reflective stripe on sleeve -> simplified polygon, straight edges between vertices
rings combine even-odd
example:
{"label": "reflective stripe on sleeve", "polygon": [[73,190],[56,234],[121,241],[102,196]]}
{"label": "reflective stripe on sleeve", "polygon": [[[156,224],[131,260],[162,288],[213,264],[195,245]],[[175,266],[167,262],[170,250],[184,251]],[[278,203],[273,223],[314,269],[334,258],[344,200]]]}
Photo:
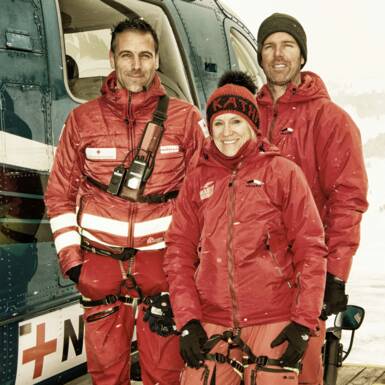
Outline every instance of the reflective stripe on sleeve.
{"label": "reflective stripe on sleeve", "polygon": [[61,250],[63,250],[65,247],[72,246],[80,245],[81,240],[80,235],[77,231],[68,231],[56,237],[54,241],[57,253],[59,254]]}
{"label": "reflective stripe on sleeve", "polygon": [[101,231],[110,234],[118,236],[127,237],[129,227],[128,222],[112,219],[102,217],[86,213],[82,215],[81,223],[81,227],[91,230]]}
{"label": "reflective stripe on sleeve", "polygon": [[142,251],[151,250],[156,250],[165,248],[166,246],[165,242],[158,242],[160,243],[153,244],[149,246],[137,247],[136,247],[137,249]]}
{"label": "reflective stripe on sleeve", "polygon": [[70,212],[53,217],[50,219],[50,223],[53,234],[57,231],[67,227],[73,227],[73,226],[77,227],[76,217],[76,213]]}
{"label": "reflective stripe on sleeve", "polygon": [[160,233],[167,231],[171,222],[172,218],[171,214],[170,216],[163,217],[147,221],[135,223],[134,228],[134,237],[139,237]]}

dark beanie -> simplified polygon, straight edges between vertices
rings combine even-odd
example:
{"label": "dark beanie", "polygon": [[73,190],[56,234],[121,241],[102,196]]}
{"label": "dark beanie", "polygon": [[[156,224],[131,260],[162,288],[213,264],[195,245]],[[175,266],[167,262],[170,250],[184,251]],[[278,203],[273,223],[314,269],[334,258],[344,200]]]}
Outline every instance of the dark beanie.
{"label": "dark beanie", "polygon": [[255,96],[251,91],[256,89],[255,84],[253,88],[253,81],[247,74],[240,71],[227,71],[221,78],[219,82],[219,87],[212,93],[207,102],[206,114],[207,116],[207,124],[211,135],[212,133],[212,124],[215,117],[223,113],[233,113],[242,117],[248,121],[254,131],[257,132],[259,115]]}
{"label": "dark beanie", "polygon": [[258,61],[261,66],[261,52],[262,46],[266,38],[272,34],[278,32],[285,32],[291,35],[295,39],[299,46],[302,55],[304,59],[304,63],[301,68],[305,65],[307,58],[307,43],[306,34],[302,26],[297,19],[289,15],[280,13],[274,13],[263,21],[259,28],[257,37],[258,47]]}

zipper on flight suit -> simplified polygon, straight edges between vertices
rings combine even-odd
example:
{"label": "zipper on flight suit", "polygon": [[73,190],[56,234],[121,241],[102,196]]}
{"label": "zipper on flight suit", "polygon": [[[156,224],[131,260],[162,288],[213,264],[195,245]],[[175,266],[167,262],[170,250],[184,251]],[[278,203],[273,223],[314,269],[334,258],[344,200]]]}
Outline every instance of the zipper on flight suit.
{"label": "zipper on flight suit", "polygon": [[[128,95],[127,106],[127,111],[125,119],[126,124],[128,132],[129,152],[128,160],[129,161],[126,167],[132,162],[134,155],[135,137],[133,120],[132,107],[132,91],[127,90]],[[131,203],[131,201],[128,205],[128,216],[127,214],[128,221],[128,227],[127,242],[129,247],[133,247],[133,223],[135,216],[135,211],[136,203]],[[131,264],[131,258],[130,261]]]}

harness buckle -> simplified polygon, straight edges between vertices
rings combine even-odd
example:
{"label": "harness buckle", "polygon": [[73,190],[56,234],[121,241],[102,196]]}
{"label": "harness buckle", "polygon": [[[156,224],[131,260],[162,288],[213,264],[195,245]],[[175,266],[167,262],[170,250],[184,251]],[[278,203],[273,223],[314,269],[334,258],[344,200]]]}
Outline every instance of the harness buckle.
{"label": "harness buckle", "polygon": [[266,356],[259,356],[257,357],[256,358],[256,362],[255,362],[258,367],[261,367],[266,366],[266,365],[268,361],[268,357]]}
{"label": "harness buckle", "polygon": [[112,304],[116,302],[117,302],[118,298],[116,295],[115,295],[110,294],[105,297],[105,303],[108,304]]}
{"label": "harness buckle", "polygon": [[226,361],[226,357],[222,354],[218,352],[214,353],[215,355],[215,360],[220,363],[225,363]]}

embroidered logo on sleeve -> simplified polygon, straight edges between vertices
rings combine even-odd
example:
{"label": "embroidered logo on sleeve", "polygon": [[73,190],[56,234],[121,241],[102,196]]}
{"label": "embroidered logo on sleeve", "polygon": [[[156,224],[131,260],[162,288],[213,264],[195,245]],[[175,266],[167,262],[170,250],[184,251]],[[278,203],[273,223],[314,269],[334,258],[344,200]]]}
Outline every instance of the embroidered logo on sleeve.
{"label": "embroidered logo on sleeve", "polygon": [[161,145],[159,148],[161,154],[175,153],[179,152],[179,145]]}
{"label": "embroidered logo on sleeve", "polygon": [[92,160],[115,160],[116,158],[116,148],[92,148],[88,147],[85,149],[86,157],[87,159]]}
{"label": "embroidered logo on sleeve", "polygon": [[203,119],[201,119],[198,123],[200,127],[205,138],[208,138],[210,136],[208,128],[206,124],[206,121]]}
{"label": "embroidered logo on sleeve", "polygon": [[209,181],[201,188],[200,193],[200,199],[203,200],[204,200],[212,196],[214,191],[214,183],[213,181]]}

